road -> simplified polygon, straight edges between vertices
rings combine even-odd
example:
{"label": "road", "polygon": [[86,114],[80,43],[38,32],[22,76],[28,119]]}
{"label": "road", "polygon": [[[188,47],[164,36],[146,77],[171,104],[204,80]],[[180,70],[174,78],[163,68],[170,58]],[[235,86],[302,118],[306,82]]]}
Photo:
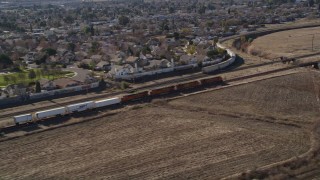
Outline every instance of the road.
{"label": "road", "polygon": [[68,66],[65,70],[75,72],[75,75],[70,79],[76,80],[74,81],[85,82],[88,76],[91,72],[92,71],[88,70],[72,66]]}

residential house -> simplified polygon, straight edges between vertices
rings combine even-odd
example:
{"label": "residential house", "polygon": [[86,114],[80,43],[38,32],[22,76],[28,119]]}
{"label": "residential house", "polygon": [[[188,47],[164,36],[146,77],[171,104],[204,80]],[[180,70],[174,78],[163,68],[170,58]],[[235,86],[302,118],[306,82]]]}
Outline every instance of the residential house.
{"label": "residential house", "polygon": [[74,53],[70,51],[66,51],[63,55],[62,53],[61,61],[62,59],[63,63],[68,64],[76,59],[76,57]]}
{"label": "residential house", "polygon": [[98,63],[94,69],[94,70],[99,71],[110,71],[111,70],[111,66],[110,62],[104,61],[102,61]]}
{"label": "residential house", "polygon": [[27,91],[27,87],[23,84],[19,83],[21,84],[16,84],[8,85],[5,89],[5,90],[9,95],[10,96],[21,95],[25,95]]}
{"label": "residential house", "polygon": [[172,63],[166,59],[161,59],[163,60],[150,60],[148,65],[143,67],[145,68],[144,69],[147,71],[159,69],[172,67]]}
{"label": "residential house", "polygon": [[128,57],[127,58],[125,62],[132,65],[133,67],[136,62],[137,64],[137,61],[139,58],[140,57],[130,56]]}
{"label": "residential house", "polygon": [[179,61],[181,65],[193,64],[197,63],[197,59],[195,58],[193,57],[195,56],[183,55],[181,56]]}
{"label": "residential house", "polygon": [[46,90],[48,91],[56,89],[57,87],[54,82],[55,81],[53,81],[46,79],[40,79],[39,81],[41,88],[41,90]]}
{"label": "residential house", "polygon": [[171,59],[172,57],[170,53],[170,52],[165,49],[159,47],[155,47],[151,52],[151,54],[155,57],[153,58],[160,59],[164,58],[168,59]]}
{"label": "residential house", "polygon": [[107,76],[108,76],[112,78],[116,78],[127,75],[132,74],[135,72],[136,72],[136,68],[135,68],[129,64],[125,64],[124,66],[114,65],[112,67],[110,71],[109,71]]}
{"label": "residential house", "polygon": [[27,64],[30,64],[34,62],[36,57],[36,54],[38,53],[34,52],[30,52],[28,53],[24,56],[20,58],[24,60],[23,61]]}
{"label": "residential house", "polygon": [[151,46],[159,46],[161,44],[159,40],[160,39],[154,38],[150,39],[146,44],[146,45]]}
{"label": "residential house", "polygon": [[76,59],[74,60],[80,61],[84,59],[88,58],[88,53],[87,53],[83,51],[79,51],[75,52]]}
{"label": "residential house", "polygon": [[96,63],[101,61],[104,60],[102,55],[93,55],[89,58],[92,59],[95,63],[96,61]]}

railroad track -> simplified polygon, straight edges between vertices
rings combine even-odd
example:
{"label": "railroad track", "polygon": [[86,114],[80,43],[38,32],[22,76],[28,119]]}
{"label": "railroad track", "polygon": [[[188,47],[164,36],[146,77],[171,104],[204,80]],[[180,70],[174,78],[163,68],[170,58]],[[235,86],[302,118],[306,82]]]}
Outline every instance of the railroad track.
{"label": "railroad track", "polygon": [[[213,76],[217,75],[219,73],[215,73],[212,75],[203,74],[201,71],[190,76],[178,78],[162,82],[155,84],[145,86],[131,89],[128,91],[109,93],[107,93],[90,97],[82,98],[83,99],[72,100],[65,102],[49,105],[42,107],[37,108],[37,112],[38,111],[54,108],[82,102],[86,101],[95,100],[112,96],[115,96],[127,93],[131,91],[140,91],[163,86],[176,83],[193,80],[196,79]],[[235,69],[230,69],[234,67],[230,67],[224,70],[220,71],[223,74],[229,72],[235,72],[249,69],[268,65],[281,62],[282,61],[274,61],[272,62],[263,63],[261,64],[248,66]],[[34,109],[26,109],[28,110],[24,110],[12,112],[1,115],[0,116],[0,120],[6,118],[11,117],[18,114],[26,114],[32,112],[34,112]]]}
{"label": "railroad track", "polygon": [[[83,99],[72,100],[65,102],[49,105],[42,107],[37,108],[37,111],[54,108],[71,104],[80,103],[80,102],[94,100],[111,96],[115,96],[123,94],[129,92],[127,91],[123,91],[125,92],[121,92],[105,93],[103,94],[90,97],[82,98]],[[130,91],[148,90],[148,89],[171,84],[186,81],[192,80],[209,76],[200,72],[199,72],[189,76],[185,77],[177,78],[163,82],[158,82],[160,83],[145,86],[131,89]],[[320,24],[312,24],[314,25],[299,26],[288,28],[290,27],[281,28],[277,28],[259,31],[257,32],[244,33],[246,34],[232,36],[221,39],[220,42],[223,42],[232,39],[238,38],[244,35],[252,35],[262,33],[271,33],[279,31],[295,29],[313,27],[319,26]],[[233,67],[228,68],[219,72],[231,72],[240,71],[253,68],[266,66],[269,65],[283,62],[280,60],[276,60],[278,61],[273,61],[254,65],[232,69]],[[6,114],[0,115],[0,121],[3,119],[19,114],[24,114],[32,112],[34,112],[34,109],[26,109],[28,110],[24,110],[12,112]],[[236,81],[239,80],[244,79],[247,77],[239,77],[232,79],[228,80],[228,82]],[[248,75],[247,78],[254,77],[253,76],[253,75]],[[304,58],[304,56],[302,57],[296,57],[296,59],[303,58]],[[275,70],[273,71],[278,72],[282,70],[280,69],[279,70]],[[292,69],[292,67],[287,67],[289,68],[283,70]],[[267,73],[269,72],[264,72]],[[216,72],[215,75],[217,74]]]}
{"label": "railroad track", "polygon": [[[108,93],[99,95],[85,98],[74,100],[69,101],[60,103],[37,108],[37,111],[54,108],[62,106],[66,106],[66,105],[78,103],[86,101],[95,100],[102,98],[105,98],[111,96],[115,96],[123,94],[130,92],[128,91],[122,91],[124,92],[120,92]],[[141,87],[130,89],[130,91],[139,91],[146,90],[153,88],[170,84],[180,82],[191,80],[198,78],[204,77],[207,75],[200,73],[198,73],[193,76],[184,77],[177,79],[169,80],[167,81]],[[0,120],[1,119],[13,116],[17,114],[24,114],[32,112],[34,112],[33,108],[32,110],[26,110],[18,111],[10,113],[3,115],[0,116]]]}
{"label": "railroad track", "polygon": [[[262,76],[292,69],[298,68],[301,66],[288,66],[290,67],[286,67],[268,71],[245,76],[237,77],[225,80],[226,85],[227,84],[235,82]],[[38,127],[38,124],[23,124],[18,126],[12,125],[7,126],[0,129],[0,132],[7,134],[13,133],[14,132],[18,130],[32,128],[32,126]],[[134,90],[144,90],[149,89],[155,87],[162,86],[173,83],[182,82],[181,79],[172,79],[174,80],[167,81],[160,84],[156,84],[147,86],[145,87],[137,88]],[[79,122],[85,122],[90,120],[95,119],[101,118],[110,115],[109,113],[103,113],[105,114],[85,118]],[[195,75],[190,77],[183,77],[184,81],[190,80],[194,80]],[[206,74],[198,73],[197,72],[197,77],[199,78],[207,76]],[[51,128],[57,128],[74,124],[75,123],[71,123],[67,124],[53,127]],[[118,93],[114,93],[108,94],[109,96],[122,94],[124,92],[116,92]],[[86,100],[93,100],[98,98],[96,97],[91,97],[87,99]],[[67,104],[71,102],[66,102],[68,103],[62,103],[58,105],[53,105],[56,106],[63,106],[63,104]],[[33,132],[35,133],[40,132],[47,130],[48,129],[43,129],[39,128],[42,130],[38,131]],[[27,110],[29,111],[25,111],[25,113],[30,113],[35,111],[33,110]],[[42,109],[48,109],[49,105],[45,107],[41,108]],[[11,138],[4,138],[6,139],[0,140],[1,141],[5,141]],[[78,115],[75,116],[77,117],[81,117],[82,112]],[[76,100],[83,103],[84,99],[80,99],[82,100]],[[178,94],[178,96],[186,96],[183,94]],[[49,121],[54,121],[52,117]],[[44,121],[40,121],[40,126],[42,123]],[[105,97],[105,95],[101,95],[101,97]],[[8,113],[7,117],[11,117]],[[37,109],[38,112],[41,109]],[[267,79],[269,78],[271,77],[267,77]],[[17,138],[15,137],[11,137],[13,138]],[[237,85],[241,85],[241,82],[240,84]],[[258,79],[261,80],[263,79]]]}
{"label": "railroad track", "polygon": [[[188,81],[201,78],[213,76],[215,76],[219,73],[215,73],[212,75],[203,74],[201,71],[190,76],[182,77],[173,79],[155,84],[145,86],[131,89],[128,91],[109,93],[99,95],[80,99],[49,105],[42,107],[37,108],[37,112],[38,111],[54,108],[68,105],[82,102],[100,99],[113,96],[121,95],[127,93],[131,91],[139,91],[148,90],[150,89],[181,82]],[[227,83],[246,79],[251,78],[258,76],[274,73],[291,69],[297,68],[306,64],[309,65],[309,63],[305,63],[297,66],[293,65],[288,67],[276,69],[271,71],[262,72],[262,73],[244,76],[234,78],[226,80]],[[281,59],[276,61],[268,62],[250,66],[242,67],[235,69],[231,69],[234,67],[230,67],[224,70],[220,71],[220,75],[225,73],[241,71],[254,68],[261,67],[277,63],[282,63]],[[1,115],[0,116],[0,120],[3,119],[14,116],[18,114],[25,114],[29,113],[34,112],[34,109],[29,109],[25,110],[17,111]]]}

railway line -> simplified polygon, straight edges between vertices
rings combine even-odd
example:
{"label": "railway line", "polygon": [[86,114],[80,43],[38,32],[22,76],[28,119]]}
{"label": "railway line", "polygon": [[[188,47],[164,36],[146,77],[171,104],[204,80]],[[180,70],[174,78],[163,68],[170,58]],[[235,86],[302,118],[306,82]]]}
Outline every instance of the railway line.
{"label": "railway line", "polygon": [[[181,77],[161,82],[154,84],[134,88],[128,91],[120,92],[106,93],[93,96],[84,98],[77,99],[59,103],[47,105],[45,106],[37,107],[37,110],[42,110],[64,106],[85,101],[95,100],[100,98],[104,98],[108,97],[115,96],[127,93],[134,91],[141,91],[163,86],[180,82],[188,81],[209,76],[214,76],[212,75],[207,75],[200,72],[185,77]],[[235,67],[230,67],[222,71],[220,71],[222,75],[227,73],[232,72],[242,71],[265,66],[271,65],[283,62],[280,60],[276,60],[274,61],[266,62],[233,69]],[[319,26],[319,24],[313,25],[300,26],[288,28],[289,27],[264,30],[256,32],[247,33],[245,34],[232,36],[221,39],[221,43],[222,42],[232,39],[239,38],[240,36],[247,35],[263,33],[267,33],[280,31],[288,29],[305,28],[310,27]],[[34,111],[34,107],[30,107],[29,109],[15,110],[13,112],[2,112],[0,116],[0,121],[8,118],[18,114],[22,114],[29,113]],[[247,76],[238,77],[225,80],[228,82],[232,82],[245,79],[246,78],[254,77],[256,75],[249,75]],[[295,68],[300,66],[290,66],[285,68],[279,68],[278,70],[274,70],[269,72],[262,73],[265,74],[277,72]],[[303,58],[305,57],[297,57],[297,59]],[[5,111],[5,109],[1,110]]]}
{"label": "railway line", "polygon": [[[37,110],[41,111],[42,110],[54,108],[71,104],[79,103],[85,101],[95,100],[109,97],[116,96],[131,92],[137,91],[141,91],[155,88],[168,85],[197,79],[207,77],[215,76],[217,74],[210,75],[204,74],[200,72],[196,73],[191,76],[182,77],[166,81],[140,87],[131,89],[132,90],[121,92],[116,92],[104,94],[100,94],[95,96],[83,98],[81,99],[72,100],[65,102],[58,103],[40,107],[37,107]],[[287,67],[283,68],[279,68],[271,71],[268,71],[257,74],[253,74],[245,76],[237,77],[224,80],[228,83],[258,76],[274,73],[291,69],[297,68],[303,65],[303,64],[299,66],[297,66],[291,65]],[[280,60],[276,61],[268,62],[265,63],[232,69],[234,67],[231,67],[222,71],[218,74],[223,75],[229,73],[247,70],[249,69],[271,65],[283,62]],[[7,113],[3,112],[0,116],[0,121],[8,118],[18,114],[24,114],[32,112],[34,112],[34,107],[29,108],[31,109],[19,110],[19,109],[16,111]]]}
{"label": "railway line", "polygon": [[[223,88],[231,87],[235,85],[240,85],[244,83],[257,81],[257,80],[241,82],[244,80],[251,79],[257,77],[259,77],[276,73],[283,71],[291,70],[297,68],[299,68],[295,66],[290,66],[292,67],[287,67],[270,71],[239,77],[234,78],[230,79],[224,81],[225,84]],[[18,127],[14,125],[10,125],[2,128],[0,132],[7,134],[14,132],[20,129],[29,128],[30,126],[34,126],[34,124],[23,124]],[[85,117],[80,121],[83,122],[88,121],[88,120],[100,118],[105,117],[109,115],[109,113],[104,114],[93,117]],[[180,94],[181,93],[174,95],[177,97],[182,96],[180,97],[187,95],[188,93],[192,94],[194,91],[190,92],[187,92],[187,94],[184,93]],[[215,90],[213,89],[221,88],[221,86],[216,87],[216,86],[213,88],[204,88],[203,92],[210,90]],[[49,118],[48,121],[54,121],[55,118]],[[266,77],[264,78],[257,79],[260,80],[267,79],[271,77]],[[30,110],[32,111],[28,111],[28,113],[33,113],[34,111]],[[12,117],[8,115],[8,118],[9,116],[11,121],[12,121]],[[43,124],[43,120],[38,123]],[[61,126],[65,126],[63,123],[62,125],[58,125],[59,127]],[[92,100],[97,99],[93,98],[89,98]],[[155,87],[159,87],[158,83]],[[47,107],[45,107],[45,109],[50,109]],[[274,75],[275,77],[280,75]],[[82,103],[85,100],[81,100]],[[139,89],[142,90],[147,90],[145,89]],[[83,112],[79,113],[81,115],[82,113]],[[58,106],[62,106],[61,104]],[[39,110],[41,109],[37,109],[37,111]],[[146,89],[150,89],[150,86],[149,88]],[[200,93],[203,91],[198,92]],[[68,125],[68,123],[65,124]],[[42,129],[45,130],[47,129]]]}

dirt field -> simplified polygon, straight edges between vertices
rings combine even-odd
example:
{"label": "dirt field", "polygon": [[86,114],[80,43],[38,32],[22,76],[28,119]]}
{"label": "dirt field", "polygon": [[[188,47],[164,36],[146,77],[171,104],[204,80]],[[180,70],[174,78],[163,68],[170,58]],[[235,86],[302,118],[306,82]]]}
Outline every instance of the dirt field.
{"label": "dirt field", "polygon": [[315,91],[314,87],[314,83],[320,84],[320,73],[313,73],[306,72],[278,78],[270,79],[246,85],[239,86],[236,88],[229,88],[225,90],[216,92],[207,96],[205,94],[202,96],[191,96],[171,102],[171,104],[180,107],[185,107],[195,109],[203,109],[218,113],[219,114],[236,114],[240,116],[244,116],[274,120],[280,120],[294,122],[311,123],[320,116],[319,105],[316,99]]}
{"label": "dirt field", "polygon": [[[272,59],[278,57],[283,56],[290,57],[303,55],[316,53],[320,53],[320,26],[315,28],[309,28],[293,30],[286,31],[274,33],[264,36],[259,37],[253,41],[253,43],[249,46],[248,51],[250,53],[258,54],[258,55]],[[313,34],[314,36],[314,45],[312,51],[312,44]]]}
{"label": "dirt field", "polygon": [[[320,77],[315,73],[305,73],[286,77],[277,78],[259,82],[187,97],[171,101],[168,103],[160,101],[143,106],[138,106],[130,110],[100,119],[61,128],[18,138],[0,143],[0,179],[15,179],[72,178],[76,179],[90,177],[94,178],[119,179],[215,179],[273,163],[304,153],[310,148],[308,126],[320,113],[315,110],[316,102],[315,95],[312,89],[313,77]],[[287,118],[287,124],[283,123],[283,119]],[[279,116],[281,123],[276,123]],[[225,94],[226,98],[220,97]],[[279,97],[275,101],[274,97]]]}

